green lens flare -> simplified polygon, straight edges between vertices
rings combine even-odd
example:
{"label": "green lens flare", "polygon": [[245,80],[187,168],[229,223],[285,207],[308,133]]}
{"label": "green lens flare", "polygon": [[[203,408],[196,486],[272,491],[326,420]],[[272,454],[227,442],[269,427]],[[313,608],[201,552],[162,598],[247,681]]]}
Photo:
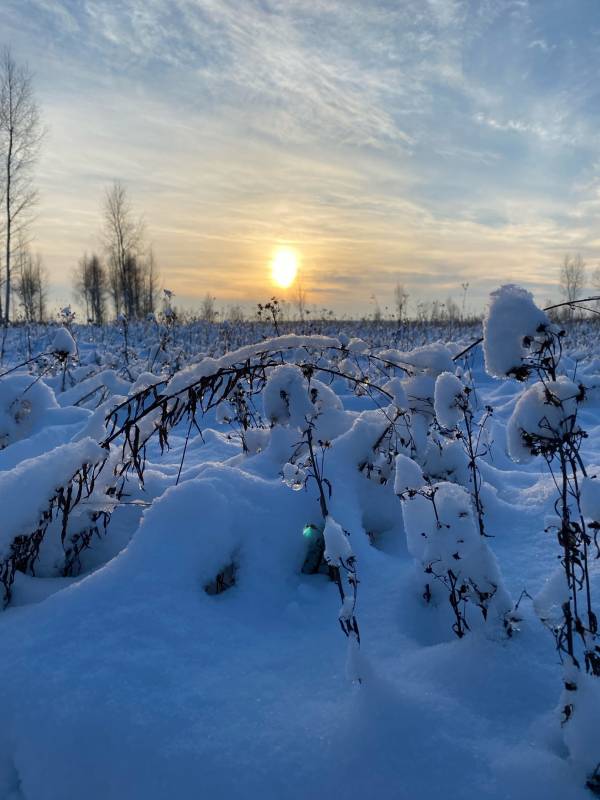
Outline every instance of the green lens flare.
{"label": "green lens flare", "polygon": [[316,530],[312,525],[308,525],[304,527],[303,532],[303,536],[308,538],[312,536]]}

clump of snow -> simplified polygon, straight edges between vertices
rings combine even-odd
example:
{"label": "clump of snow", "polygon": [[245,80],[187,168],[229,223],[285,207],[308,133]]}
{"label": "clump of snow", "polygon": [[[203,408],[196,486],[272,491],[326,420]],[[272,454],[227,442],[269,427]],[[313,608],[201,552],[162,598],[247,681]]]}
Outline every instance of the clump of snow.
{"label": "clump of snow", "polygon": [[368,344],[364,340],[357,338],[352,338],[346,345],[345,349],[349,352],[355,355],[360,355],[366,353],[368,349]]}
{"label": "clump of snow", "polygon": [[564,708],[569,708],[568,718],[563,725],[563,739],[568,748],[571,761],[580,773],[580,779],[582,783],[599,768],[598,749],[598,722],[600,718],[600,680],[596,677],[583,672],[572,665],[566,665],[564,671],[564,688],[561,698],[560,711],[565,718]]}
{"label": "clump of snow", "polygon": [[68,356],[74,356],[77,352],[77,346],[73,337],[66,327],[60,327],[54,334],[50,347],[50,351],[55,353],[59,356],[65,358]]}
{"label": "clump of snow", "polygon": [[330,516],[328,515],[323,533],[325,542],[325,557],[328,563],[333,566],[339,566],[346,563],[353,557],[353,553],[348,536],[345,533],[340,525]]}
{"label": "clump of snow", "polygon": [[396,377],[385,383],[382,388],[387,393],[392,396],[395,407],[401,410],[404,410],[408,408],[408,400],[406,394],[405,388],[401,379]]}
{"label": "clump of snow", "polygon": [[77,382],[74,386],[61,393],[58,398],[60,405],[64,407],[76,404],[83,405],[88,398],[97,404],[99,397],[101,402],[112,395],[127,395],[131,390],[131,384],[119,376],[115,370],[110,369],[98,372]]}
{"label": "clump of snow", "polygon": [[395,473],[394,492],[398,495],[408,490],[413,490],[418,489],[423,486],[425,482],[422,469],[414,460],[400,453],[396,458],[395,463]]}
{"label": "clump of snow", "polygon": [[197,363],[178,372],[169,382],[165,390],[170,396],[185,391],[196,382],[217,372],[252,360],[270,353],[276,353],[301,347],[310,350],[325,350],[329,348],[339,348],[340,344],[337,338],[319,335],[308,335],[286,334],[288,335],[273,338],[261,342],[243,346],[237,349],[226,353],[218,358],[207,356]]}
{"label": "clump of snow", "polygon": [[[419,477],[418,470],[403,455],[397,458],[395,491],[401,495],[403,516],[409,552],[420,561],[429,581],[438,580],[439,584],[447,587],[454,582],[461,603],[468,601],[480,608],[485,620],[491,610],[496,621],[504,620],[512,608],[512,601],[504,585],[496,559],[478,530],[473,513],[471,496],[462,486],[447,482],[441,482],[431,485],[423,483],[420,487],[416,486]],[[403,487],[404,483],[410,487],[407,492]]]}
{"label": "clump of snow", "polygon": [[[0,533],[0,558],[6,558],[9,552],[11,543],[16,536],[29,534],[35,531],[43,513],[47,510],[50,501],[60,487],[64,487],[78,469],[85,465],[92,465],[106,458],[106,451],[91,439],[87,438],[80,441],[62,445],[38,457],[26,460],[10,471],[0,474],[0,506],[3,510],[2,527]],[[16,498],[22,497],[24,489],[26,493],[26,502],[15,502]]]}
{"label": "clump of snow", "polygon": [[531,343],[550,325],[547,315],[537,307],[530,292],[514,284],[507,284],[492,293],[489,305],[484,319],[483,332],[483,342],[486,370],[492,376],[502,378],[521,375],[523,364],[529,352]]}
{"label": "clump of snow", "polygon": [[50,388],[41,381],[37,381],[29,375],[17,374],[3,377],[0,381],[0,449],[29,436],[36,430],[40,429],[47,421],[48,413],[59,408],[54,395]]}
{"label": "clump of snow", "polygon": [[438,376],[435,384],[434,399],[434,411],[439,424],[444,428],[453,429],[458,425],[462,417],[460,406],[461,401],[464,401],[465,393],[465,387],[455,374],[448,372],[444,372]]}
{"label": "clump of snow", "polygon": [[563,608],[564,604],[569,602],[570,593],[564,569],[562,566],[555,570],[553,574],[546,580],[542,588],[534,598],[534,608],[541,621],[550,626],[560,626],[564,621],[564,613]]}
{"label": "clump of snow", "polygon": [[578,407],[585,399],[585,392],[582,387],[562,375],[557,381],[536,382],[522,393],[517,402],[507,425],[507,445],[509,454],[514,461],[526,464],[542,451],[553,451],[563,435],[577,433],[581,429],[575,421]]}
{"label": "clump of snow", "polygon": [[463,485],[468,486],[471,479],[469,472],[469,459],[461,440],[455,439],[445,439],[438,441],[434,438],[430,438],[425,454],[421,461],[424,472],[430,481],[440,481],[445,480]]}
{"label": "clump of snow", "polygon": [[267,381],[263,394],[263,406],[265,417],[273,424],[287,424],[304,429],[307,423],[317,412],[309,397],[308,390],[308,382],[298,366],[284,364],[273,369]]}
{"label": "clump of snow", "polygon": [[405,369],[421,371],[435,378],[443,372],[449,372],[453,370],[452,354],[446,346],[440,343],[433,343],[414,348],[409,352],[390,349],[379,352],[378,356],[384,360]]}

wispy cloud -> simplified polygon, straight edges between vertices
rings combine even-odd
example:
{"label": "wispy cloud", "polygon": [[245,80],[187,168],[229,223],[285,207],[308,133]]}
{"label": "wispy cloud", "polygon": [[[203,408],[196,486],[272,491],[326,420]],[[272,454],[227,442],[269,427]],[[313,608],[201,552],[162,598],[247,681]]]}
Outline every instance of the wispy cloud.
{"label": "wispy cloud", "polygon": [[600,210],[597,153],[599,40],[583,5],[572,15],[557,1],[539,6],[520,0],[448,0],[363,2],[359,0],[129,0],[3,0],[0,23],[17,56],[30,61],[50,131],[39,168],[42,199],[36,224],[37,243],[57,281],[64,284],[81,251],[98,245],[99,208],[104,187],[116,177],[128,184],[137,209],[143,211],[168,284],[191,301],[210,289],[223,299],[255,301],[269,292],[265,265],[277,241],[294,242],[302,252],[305,278],[321,302],[357,309],[375,292],[382,303],[399,279],[421,295],[447,294],[466,279],[479,299],[495,284],[510,277],[551,294],[562,251],[578,249],[592,261],[598,254],[595,216]]}

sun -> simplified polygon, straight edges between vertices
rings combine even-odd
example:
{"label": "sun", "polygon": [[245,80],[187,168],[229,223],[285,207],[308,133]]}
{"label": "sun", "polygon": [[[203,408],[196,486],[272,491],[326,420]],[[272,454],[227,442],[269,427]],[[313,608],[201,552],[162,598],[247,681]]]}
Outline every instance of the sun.
{"label": "sun", "polygon": [[292,248],[281,248],[276,251],[271,263],[271,276],[274,283],[279,287],[285,289],[290,287],[296,278],[298,270],[298,255]]}

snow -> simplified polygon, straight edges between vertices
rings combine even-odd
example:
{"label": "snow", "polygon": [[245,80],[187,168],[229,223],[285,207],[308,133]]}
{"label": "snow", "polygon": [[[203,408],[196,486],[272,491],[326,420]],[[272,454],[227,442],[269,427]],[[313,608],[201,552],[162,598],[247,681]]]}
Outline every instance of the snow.
{"label": "snow", "polygon": [[459,406],[461,400],[464,400],[465,387],[457,376],[449,372],[444,372],[439,375],[435,383],[434,398],[434,409],[437,420],[442,427],[451,429],[457,427],[462,418],[462,413]]}
{"label": "snow", "polygon": [[[92,439],[88,438],[75,443],[64,444],[34,458],[25,460],[11,470],[0,474],[0,506],[3,510],[2,527],[0,534],[0,559],[6,559],[12,543],[16,536],[31,534],[35,531],[54,494],[84,465],[92,465],[102,460],[107,453]],[[15,498],[22,497],[24,492],[23,502],[15,502]]]}
{"label": "snow", "polygon": [[64,357],[77,355],[77,347],[74,338],[66,327],[60,327],[54,335],[51,343],[50,350],[55,353]]}
{"label": "snow", "polygon": [[[333,566],[339,566],[352,558],[353,554],[349,539],[339,524],[331,517],[331,516],[327,516],[326,522],[324,530],[325,550],[325,557],[328,563]],[[347,609],[343,608],[339,616],[343,619]]]}
{"label": "snow", "polygon": [[582,481],[581,494],[581,506],[583,514],[589,519],[593,521],[600,521],[600,479],[587,477]]}
{"label": "snow", "polygon": [[272,423],[289,424],[295,427],[304,429],[308,420],[316,414],[316,410],[310,400],[308,393],[308,383],[301,370],[293,365],[282,365],[275,368],[270,374],[263,393],[263,405],[265,417]]}
{"label": "snow", "polygon": [[408,369],[412,368],[435,377],[443,372],[452,371],[453,367],[452,356],[448,347],[440,343],[434,343],[415,348],[409,352],[405,352],[392,349],[384,350],[378,353],[379,357],[386,361]]}
{"label": "snow", "polygon": [[[478,330],[454,328],[458,341],[441,342],[447,331],[434,326],[396,335],[392,326],[359,323],[311,324],[314,334],[288,333],[274,338],[268,326],[175,325],[156,359],[164,319],[151,324],[128,321],[129,363],[124,364],[122,333],[115,325],[96,330],[72,326],[78,360],[42,359],[0,378],[0,457],[1,549],[6,558],[16,537],[32,535],[56,493],[83,464],[106,462],[90,495],[82,497],[63,532],[59,518],[49,523],[33,570],[17,568],[9,605],[0,615],[0,800],[88,800],[223,797],[229,800],[328,798],[400,800],[547,798],[554,800],[590,798],[584,784],[599,759],[596,730],[600,713],[599,681],[560,663],[549,627],[560,624],[568,594],[556,531],[556,487],[537,451],[577,415],[588,478],[582,482],[582,510],[588,522],[600,519],[600,404],[595,327],[589,322],[566,332],[564,369],[555,381],[493,381],[475,350],[467,370],[451,360],[479,334]],[[143,486],[135,472],[120,477],[130,449],[121,436],[105,449],[108,415],[152,386],[163,397],[187,397],[189,388],[220,370],[259,363],[264,371],[256,395],[244,384],[251,422],[245,431],[228,400],[194,422],[184,417],[169,433],[169,446],[161,451],[156,433],[158,411],[139,421],[142,438],[148,436]],[[527,293],[512,286],[493,296],[487,324],[486,367],[503,378],[531,357],[523,339],[541,319]],[[480,439],[488,445],[479,461],[486,536],[480,535],[458,400],[472,384],[471,405],[475,425],[493,405],[494,416]],[[302,572],[311,544],[304,532],[308,524],[323,532],[325,561],[314,575]],[[305,442],[310,428],[328,505],[325,517]],[[6,370],[24,361],[21,332],[9,328]],[[458,638],[448,582],[451,572],[468,626]],[[39,330],[33,352],[47,355],[56,327]],[[88,530],[89,541],[66,571],[66,551]],[[598,597],[600,574],[594,561],[591,577],[593,598]],[[343,636],[357,614],[361,637]],[[342,599],[328,567],[341,569]],[[355,598],[346,569],[359,571]],[[574,706],[570,722],[560,726],[565,704]],[[510,353],[497,345],[514,332]],[[347,378],[368,379],[369,392]]]}
{"label": "snow", "polygon": [[395,475],[394,492],[398,495],[407,490],[422,488],[425,482],[422,469],[414,460],[400,453],[396,458],[395,465]]}
{"label": "snow", "polygon": [[514,461],[524,463],[531,461],[540,447],[550,447],[565,433],[578,430],[571,423],[577,408],[585,398],[579,386],[565,376],[561,376],[557,381],[536,382],[525,390],[519,398],[507,425],[507,441],[509,454]]}
{"label": "snow", "polygon": [[537,307],[530,292],[513,284],[507,284],[492,293],[484,323],[484,350],[486,369],[490,375],[499,378],[506,378],[521,368],[528,353],[528,347],[525,343],[527,339],[534,340],[540,329],[550,325],[547,315]]}

